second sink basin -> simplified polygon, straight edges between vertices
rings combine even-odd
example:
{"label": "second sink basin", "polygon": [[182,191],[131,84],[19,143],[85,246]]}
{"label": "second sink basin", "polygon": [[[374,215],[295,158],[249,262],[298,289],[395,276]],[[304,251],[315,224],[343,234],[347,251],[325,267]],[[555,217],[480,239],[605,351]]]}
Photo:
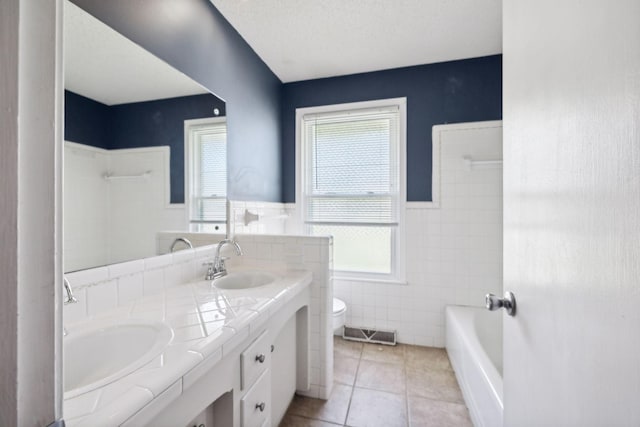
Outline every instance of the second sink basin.
{"label": "second sink basin", "polygon": [[259,272],[233,272],[235,273],[230,273],[223,277],[213,281],[213,286],[214,286],[220,289],[242,289],[253,288],[266,285],[271,283],[275,280],[275,276],[267,273]]}
{"label": "second sink basin", "polygon": [[162,353],[173,337],[173,331],[164,323],[140,320],[128,320],[120,323],[106,325],[99,323],[84,325],[69,330],[63,341],[64,379],[64,398],[68,399],[93,390],[117,380],[143,366]]}

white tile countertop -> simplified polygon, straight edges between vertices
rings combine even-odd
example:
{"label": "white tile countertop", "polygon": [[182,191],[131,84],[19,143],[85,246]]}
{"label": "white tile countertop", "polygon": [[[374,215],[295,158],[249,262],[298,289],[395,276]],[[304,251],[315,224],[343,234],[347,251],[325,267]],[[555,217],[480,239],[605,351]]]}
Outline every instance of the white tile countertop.
{"label": "white tile countertop", "polygon": [[[175,390],[178,395],[207,371],[203,367],[210,369],[267,322],[282,307],[311,283],[312,273],[305,271],[289,271],[284,273],[268,272],[276,277],[272,283],[254,288],[230,290],[214,288],[210,281],[199,281],[171,287],[157,294],[144,297],[85,321],[67,325],[67,339],[87,328],[99,328],[143,320],[161,322],[170,327],[173,337],[161,354],[134,372],[99,388],[73,397],[66,393],[64,403],[64,417],[67,427],[92,426],[116,426],[122,424],[161,394],[170,389]],[[252,268],[243,268],[232,271],[246,271]],[[65,365],[64,370],[75,369]]]}

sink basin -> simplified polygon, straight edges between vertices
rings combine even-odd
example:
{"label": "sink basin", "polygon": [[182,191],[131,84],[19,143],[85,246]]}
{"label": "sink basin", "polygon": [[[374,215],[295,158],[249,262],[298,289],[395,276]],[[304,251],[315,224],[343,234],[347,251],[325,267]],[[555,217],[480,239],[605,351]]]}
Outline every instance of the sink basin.
{"label": "sink basin", "polygon": [[93,390],[115,381],[143,366],[162,353],[173,337],[173,331],[164,323],[140,320],[129,320],[114,324],[95,323],[91,325],[84,325],[69,330],[63,341],[64,385],[64,398],[68,399]]}
{"label": "sink basin", "polygon": [[261,272],[233,272],[235,273],[230,273],[223,277],[213,281],[213,286],[214,286],[220,289],[242,289],[253,288],[266,285],[271,283],[276,279],[273,275]]}

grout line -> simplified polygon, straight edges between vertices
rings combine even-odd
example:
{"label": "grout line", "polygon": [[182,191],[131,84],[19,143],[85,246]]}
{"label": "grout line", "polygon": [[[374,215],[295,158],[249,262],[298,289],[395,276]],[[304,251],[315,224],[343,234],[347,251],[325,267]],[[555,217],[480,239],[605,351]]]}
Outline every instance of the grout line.
{"label": "grout line", "polygon": [[405,399],[406,421],[407,427],[411,427],[412,424],[410,416],[409,405],[409,393],[408,386],[407,363],[407,348],[405,345],[403,348],[403,370],[405,378]]}
{"label": "grout line", "polygon": [[351,408],[352,401],[355,390],[362,357],[364,346],[361,346],[360,351],[360,353],[358,358],[358,362],[352,385],[352,390],[350,395],[344,422],[343,426],[347,426],[348,417],[350,412]]}
{"label": "grout line", "polygon": [[317,418],[313,418],[305,415],[295,414],[289,414],[285,413],[284,417],[283,415],[283,420],[287,415],[300,418],[307,419],[305,420],[319,421],[323,423],[329,424],[333,426],[343,426],[343,424],[337,424],[333,422],[324,420]]}

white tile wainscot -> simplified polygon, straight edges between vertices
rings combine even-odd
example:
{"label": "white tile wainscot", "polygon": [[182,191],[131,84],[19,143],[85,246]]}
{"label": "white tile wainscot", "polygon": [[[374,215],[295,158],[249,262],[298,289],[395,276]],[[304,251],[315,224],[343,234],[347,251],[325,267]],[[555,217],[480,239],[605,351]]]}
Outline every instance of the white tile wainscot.
{"label": "white tile wainscot", "polygon": [[406,203],[406,285],[334,280],[334,295],[345,301],[347,308],[346,324],[350,326],[397,331],[400,343],[442,347],[445,343],[445,306],[453,305],[483,306],[486,292],[502,295],[502,167],[492,162],[470,167],[464,158],[469,157],[476,160],[502,160],[502,122],[494,121],[434,126],[434,197],[437,203]]}
{"label": "white tile wainscot", "polygon": [[[201,264],[212,259],[214,247],[210,246],[73,273],[67,275],[80,302],[64,307],[65,325],[71,335],[75,326],[87,322],[99,322],[127,318],[145,318],[167,322],[173,327],[175,338],[163,355],[139,370],[102,388],[65,401],[65,418],[69,426],[93,425],[162,425],[151,422],[160,415],[163,423],[174,417],[172,425],[185,424],[217,396],[196,391],[211,378],[211,371],[219,372],[214,383],[222,385],[216,389],[222,393],[233,388],[232,379],[239,376],[238,369],[229,369],[239,352],[270,324],[277,327],[269,330],[275,331],[301,307],[309,303],[309,325],[308,376],[298,375],[297,392],[325,399],[330,394],[332,381],[332,343],[329,332],[331,286],[329,276],[331,242],[329,238],[265,236],[237,236],[246,254],[228,263],[230,271],[247,268],[283,272],[285,279],[255,290],[231,291],[245,293],[256,292],[254,304],[245,305],[248,298],[227,297],[236,314],[233,319],[220,323],[220,327],[211,329],[201,317],[199,325],[189,325],[189,316],[181,312],[180,304],[172,305],[178,301],[190,301],[196,311],[200,296],[198,285],[193,281],[203,279],[206,268]],[[234,400],[233,412],[237,417],[238,402]],[[305,251],[305,245],[320,248]],[[230,372],[226,382],[220,379]],[[305,268],[312,273],[302,273]]]}

